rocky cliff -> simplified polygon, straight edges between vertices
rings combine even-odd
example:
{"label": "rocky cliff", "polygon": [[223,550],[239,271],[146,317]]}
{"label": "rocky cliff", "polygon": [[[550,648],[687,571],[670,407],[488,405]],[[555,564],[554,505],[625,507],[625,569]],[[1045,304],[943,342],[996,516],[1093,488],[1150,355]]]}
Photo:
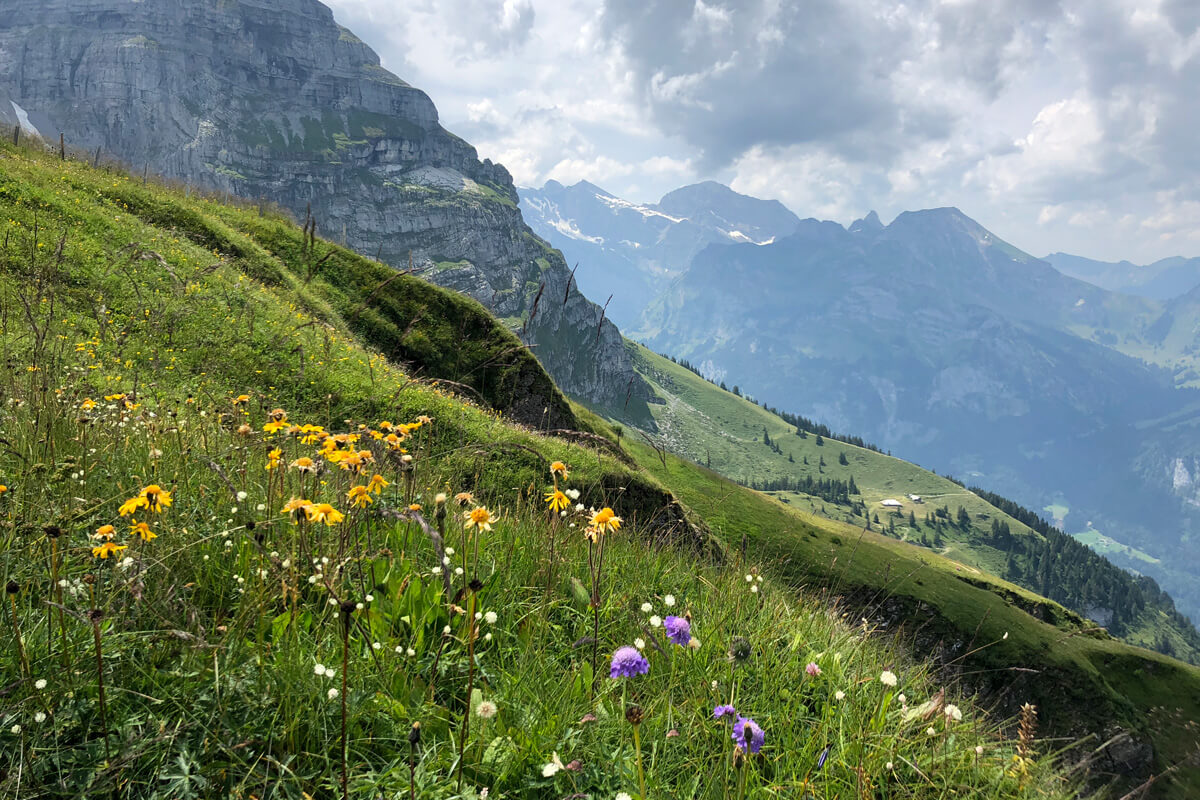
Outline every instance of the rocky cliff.
{"label": "rocky cliff", "polygon": [[403,269],[409,264],[429,279],[475,297],[518,331],[566,393],[633,419],[647,419],[648,387],[634,374],[616,327],[576,288],[562,256],[534,235],[522,220],[513,183],[505,167],[478,158],[474,148],[441,127],[431,98],[381,67],[378,56],[314,0],[5,0],[0,20],[0,117],[54,141],[63,131],[70,145],[109,154],[135,167],[244,197],[273,201],[303,219],[311,212],[320,234]]}

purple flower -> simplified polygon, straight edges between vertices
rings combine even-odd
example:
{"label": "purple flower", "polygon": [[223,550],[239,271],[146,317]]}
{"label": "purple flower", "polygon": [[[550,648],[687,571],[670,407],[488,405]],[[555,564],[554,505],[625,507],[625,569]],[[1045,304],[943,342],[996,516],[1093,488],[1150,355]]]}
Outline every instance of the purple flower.
{"label": "purple flower", "polygon": [[725,716],[736,716],[737,714],[736,710],[733,705],[726,704],[718,705],[713,709],[713,719],[720,719]]}
{"label": "purple flower", "polygon": [[765,741],[765,734],[761,727],[751,718],[739,716],[733,727],[732,738],[735,744],[752,754],[758,754]]}
{"label": "purple flower", "polygon": [[690,623],[684,618],[676,616],[668,616],[662,621],[667,634],[667,638],[675,644],[686,647],[691,637],[690,627]]}
{"label": "purple flower", "polygon": [[809,662],[806,667],[806,673],[810,676],[816,677],[821,674],[821,670],[819,666],[814,662]]}
{"label": "purple flower", "polygon": [[641,653],[633,646],[623,646],[614,653],[611,663],[610,674],[611,678],[626,677],[632,677],[648,673],[649,669],[649,663]]}

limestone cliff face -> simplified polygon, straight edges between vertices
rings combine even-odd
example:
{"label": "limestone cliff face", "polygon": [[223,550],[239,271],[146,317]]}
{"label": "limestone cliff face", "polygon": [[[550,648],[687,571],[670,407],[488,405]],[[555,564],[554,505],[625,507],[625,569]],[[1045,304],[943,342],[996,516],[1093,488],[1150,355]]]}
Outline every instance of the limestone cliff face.
{"label": "limestone cliff face", "polygon": [[327,7],[312,0],[7,0],[0,18],[0,121],[18,122],[52,141],[63,131],[72,147],[101,150],[134,166],[244,197],[274,201],[303,219],[310,210],[320,234],[401,268],[410,263],[429,279],[474,297],[517,330],[565,392],[633,419],[647,419],[648,388],[633,371],[617,329],[574,285],[562,256],[535,236],[523,222],[511,178],[503,166],[479,159],[473,147],[439,126],[437,110],[427,95],[383,69],[375,52],[338,24]]}

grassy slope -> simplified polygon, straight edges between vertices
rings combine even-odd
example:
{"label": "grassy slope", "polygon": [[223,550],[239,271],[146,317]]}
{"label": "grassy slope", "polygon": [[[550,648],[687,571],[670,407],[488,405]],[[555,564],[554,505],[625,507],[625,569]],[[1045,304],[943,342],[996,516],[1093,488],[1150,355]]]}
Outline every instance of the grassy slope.
{"label": "grassy slope", "polygon": [[[953,559],[804,509],[802,503],[778,503],[683,459],[655,451],[638,438],[624,437],[630,451],[735,550],[745,544],[750,557],[772,564],[777,575],[794,584],[848,596],[855,608],[865,608],[905,628],[922,652],[936,653],[959,669],[966,685],[986,692],[1004,710],[1027,700],[1037,701],[1058,731],[1094,731],[1104,737],[1116,724],[1148,734],[1157,748],[1159,768],[1193,757],[1200,745],[1195,726],[1200,717],[1200,669],[1111,638],[1078,615],[1024,589],[966,566],[960,550]],[[688,435],[679,425],[704,432],[715,464],[721,451],[750,465],[756,436],[760,450],[762,425],[779,424],[781,438],[788,426],[753,404],[723,392],[743,407],[719,403],[703,407],[711,385],[665,359],[657,358],[656,366],[670,372],[672,395],[691,382],[704,419],[655,405],[665,437]],[[964,491],[958,485],[896,459],[834,442],[825,443],[827,469],[838,467],[836,453],[845,449],[853,464],[879,463],[880,489],[927,494]],[[1200,791],[1200,770],[1190,766],[1175,774],[1182,797]],[[721,435],[716,427],[743,425],[743,437]],[[802,444],[816,449],[813,437],[795,447],[798,462]],[[871,485],[872,479],[855,472],[856,483]],[[1014,531],[1027,529],[1010,519]]]}
{"label": "grassy slope", "polygon": [[[6,679],[0,704],[0,794],[7,796],[270,797],[337,796],[344,723],[353,797],[408,796],[409,723],[423,723],[415,779],[423,798],[472,797],[486,784],[494,797],[553,797],[580,790],[604,797],[635,787],[635,759],[617,682],[602,680],[594,703],[587,698],[588,648],[571,644],[591,631],[584,542],[559,524],[557,551],[540,500],[550,459],[566,459],[583,502],[616,505],[635,535],[611,538],[599,617],[601,654],[653,632],[639,605],[689,612],[702,645],[685,657],[648,650],[652,675],[632,683],[630,697],[649,711],[642,730],[652,795],[726,797],[731,790],[728,731],[708,717],[713,701],[730,697],[767,727],[769,744],[747,769],[751,798],[798,793],[807,779],[819,797],[864,791],[908,798],[1063,796],[1062,779],[1039,765],[1022,791],[1009,769],[1012,754],[966,700],[964,725],[907,720],[877,679],[883,668],[895,669],[912,703],[933,695],[938,685],[891,642],[841,623],[816,599],[772,587],[751,595],[741,573],[661,544],[666,496],[656,479],[607,455],[536,434],[418,380],[361,344],[328,295],[295,279],[302,262],[269,257],[263,242],[235,231],[259,226],[255,212],[222,209],[116,175],[0,146],[0,348],[9,367],[0,383],[0,538],[0,567],[22,635],[6,625],[0,659]],[[499,614],[477,641],[475,688],[501,708],[493,720],[472,725],[462,793],[454,789],[458,725],[478,700],[467,692],[469,615],[452,614],[429,542],[403,518],[405,506],[466,488],[506,515],[479,543],[480,608]],[[429,414],[435,420],[407,443],[416,459],[411,471],[360,430],[390,485],[367,511],[350,512],[344,496],[353,476],[330,466],[318,479],[262,469],[268,449],[282,447],[284,464],[315,449],[289,434],[263,435],[267,410],[283,405],[293,419],[341,431]],[[147,543],[129,538],[117,504],[152,481],[173,491],[173,506],[149,518],[159,537]],[[349,511],[341,527],[295,526],[276,513],[283,499],[301,493]],[[90,608],[102,609],[107,736],[99,714]],[[129,561],[93,559],[91,532],[117,523]],[[42,601],[53,594],[48,526],[56,526],[64,614],[56,616]],[[734,633],[750,638],[754,655],[732,672],[725,651]],[[365,603],[351,614],[347,650],[331,594]],[[546,778],[541,769],[557,753],[581,766]],[[197,234],[200,228],[220,231],[239,258]],[[332,557],[310,580],[309,558]],[[833,747],[822,771],[812,769],[825,744]],[[317,674],[316,664],[336,665],[333,678]],[[819,679],[804,674],[808,662],[822,665]],[[665,738],[672,716],[681,736]],[[472,308],[430,295],[452,309]]]}
{"label": "grassy slope", "polygon": [[[993,520],[1007,522],[1014,536],[1042,537],[1038,533],[956,483],[902,459],[829,439],[819,447],[815,437],[799,438],[794,427],[754,403],[720,389],[690,371],[638,345],[632,345],[636,368],[649,380],[666,403],[651,406],[659,427],[659,436],[669,449],[699,463],[709,463],[722,474],[741,481],[805,476],[834,478],[845,481],[853,477],[868,509],[885,526],[892,520],[899,538],[929,547],[935,544],[934,536],[923,522],[926,514],[941,506],[948,506],[952,519],[960,505],[969,513],[972,523],[968,531],[952,525],[943,527],[940,554],[960,563],[967,574],[974,568],[1003,576],[1007,554],[986,542]],[[1165,623],[1160,611],[1149,607],[1124,638],[1128,642],[1148,646],[1164,633],[1171,640],[1177,654],[1195,664],[1200,658],[1200,650],[1177,629]],[[789,492],[769,493],[800,510],[861,527],[864,519],[820,498]],[[879,505],[883,499],[896,499],[904,503],[901,512],[892,512]],[[763,429],[780,448],[781,455],[763,443]],[[923,503],[910,502],[908,494],[920,495]],[[916,515],[916,529],[909,525],[909,513]],[[846,455],[848,465],[839,464],[839,454]]]}

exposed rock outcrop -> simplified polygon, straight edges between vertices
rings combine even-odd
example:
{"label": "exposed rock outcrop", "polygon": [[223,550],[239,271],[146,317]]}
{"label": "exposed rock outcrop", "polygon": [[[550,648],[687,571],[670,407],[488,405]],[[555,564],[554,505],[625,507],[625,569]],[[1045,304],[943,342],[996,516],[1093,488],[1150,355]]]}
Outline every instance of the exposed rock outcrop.
{"label": "exposed rock outcrop", "polygon": [[47,140],[64,131],[70,146],[105,152],[134,166],[243,197],[269,199],[303,218],[310,208],[320,234],[401,268],[409,263],[431,280],[475,297],[520,333],[564,391],[594,405],[647,422],[649,389],[633,371],[617,328],[575,287],[562,256],[535,236],[523,222],[511,177],[503,166],[478,158],[475,149],[440,126],[436,108],[428,96],[382,68],[378,56],[352,33],[336,24],[330,9],[315,0],[156,0],[151,4],[119,0],[7,0],[0,22],[0,114],[15,119],[18,107]]}

